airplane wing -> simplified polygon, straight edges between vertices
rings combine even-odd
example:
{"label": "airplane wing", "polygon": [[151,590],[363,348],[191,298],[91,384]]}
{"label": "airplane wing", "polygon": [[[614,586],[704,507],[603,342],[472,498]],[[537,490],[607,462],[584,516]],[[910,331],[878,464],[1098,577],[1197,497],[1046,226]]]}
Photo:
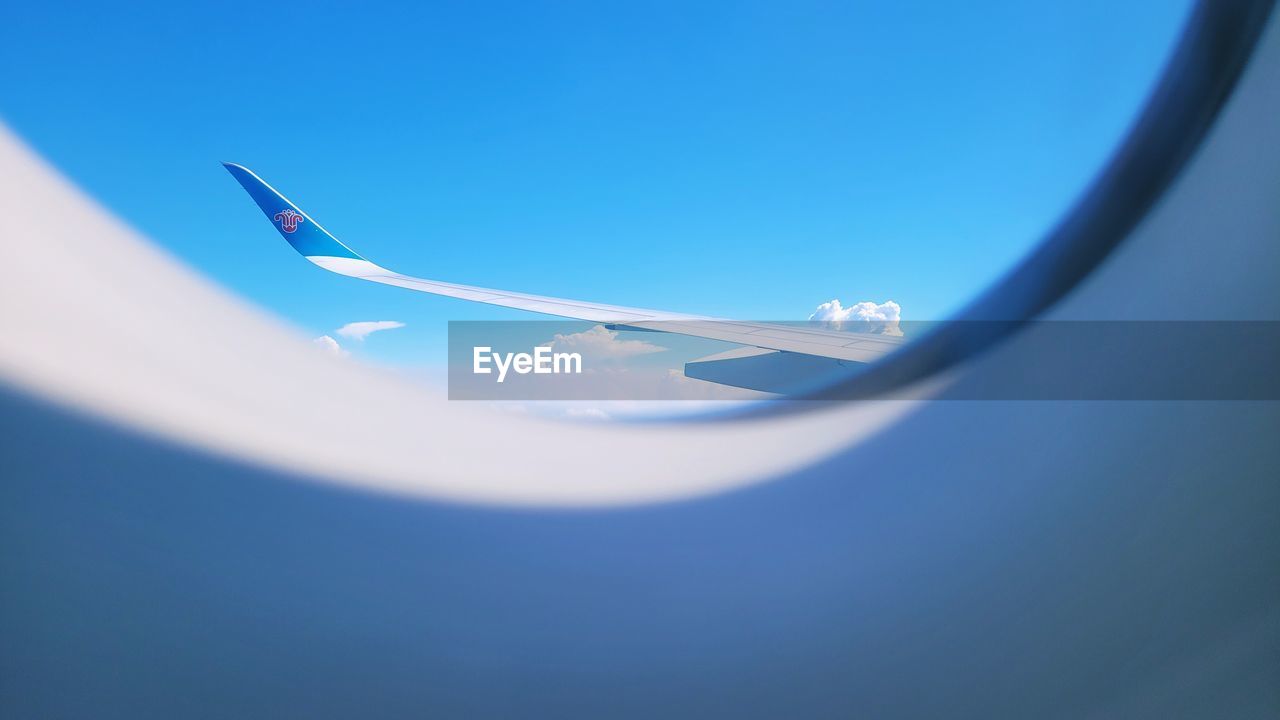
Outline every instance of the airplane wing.
{"label": "airplane wing", "polygon": [[233,163],[223,164],[245,189],[290,245],[312,263],[337,274],[427,293],[556,316],[602,323],[612,328],[657,331],[725,341],[768,350],[830,359],[846,363],[868,363],[901,346],[904,338],[879,334],[847,332],[816,327],[797,327],[775,324],[739,321],[551,297],[416,278],[386,269],[362,257],[334,237],[297,206],[247,168]]}

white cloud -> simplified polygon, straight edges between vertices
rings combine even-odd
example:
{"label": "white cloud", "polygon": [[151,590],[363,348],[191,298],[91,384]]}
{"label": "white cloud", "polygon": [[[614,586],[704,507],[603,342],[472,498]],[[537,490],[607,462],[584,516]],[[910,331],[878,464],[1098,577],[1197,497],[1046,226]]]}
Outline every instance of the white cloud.
{"label": "white cloud", "polygon": [[609,330],[602,325],[597,325],[583,332],[568,334],[556,334],[553,340],[543,344],[556,352],[579,352],[584,358],[605,359],[621,359],[651,353],[662,352],[668,349],[640,340],[618,340],[618,332]]}
{"label": "white cloud", "polygon": [[328,335],[324,335],[313,339],[313,344],[320,348],[325,353],[335,357],[345,357],[349,355],[348,351],[344,350],[335,339]]}
{"label": "white cloud", "polygon": [[363,341],[369,334],[380,331],[405,327],[404,323],[396,321],[364,321],[347,323],[336,331],[338,335],[358,341]]}
{"label": "white cloud", "polygon": [[837,298],[818,306],[808,320],[832,323],[843,329],[897,336],[903,335],[899,325],[901,317],[901,307],[895,302],[890,300],[879,304],[868,301],[860,302],[845,308]]}

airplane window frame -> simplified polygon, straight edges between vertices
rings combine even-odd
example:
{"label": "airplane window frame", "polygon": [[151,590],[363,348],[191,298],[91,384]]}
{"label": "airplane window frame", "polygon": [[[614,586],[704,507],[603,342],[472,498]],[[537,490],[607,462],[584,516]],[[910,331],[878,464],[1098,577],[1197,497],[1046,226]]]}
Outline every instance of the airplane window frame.
{"label": "airplane window frame", "polygon": [[[1206,138],[1252,56],[1273,9],[1274,0],[1203,0],[1195,5],[1166,67],[1133,125],[1083,195],[1023,260],[955,315],[853,377],[793,399],[831,401],[874,399],[947,371],[1008,340],[1028,322],[1044,314],[1089,275],[1130,235],[1168,190]],[[757,402],[750,407],[703,417],[716,420],[752,418],[804,410],[806,402]]]}

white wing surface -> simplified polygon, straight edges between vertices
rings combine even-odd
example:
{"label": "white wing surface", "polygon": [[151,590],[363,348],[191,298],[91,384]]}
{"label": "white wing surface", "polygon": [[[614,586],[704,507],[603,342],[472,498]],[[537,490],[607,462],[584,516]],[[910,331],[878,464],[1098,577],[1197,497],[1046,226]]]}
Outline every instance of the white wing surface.
{"label": "white wing surface", "polygon": [[341,275],[426,293],[562,317],[607,324],[618,328],[672,333],[718,340],[787,353],[794,353],[855,363],[871,362],[899,347],[904,340],[900,337],[867,333],[853,333],[819,327],[800,327],[777,324],[740,321],[544,296],[423,279],[392,271],[367,260],[333,237],[297,206],[248,169],[232,163],[224,163],[292,247],[317,266]]}

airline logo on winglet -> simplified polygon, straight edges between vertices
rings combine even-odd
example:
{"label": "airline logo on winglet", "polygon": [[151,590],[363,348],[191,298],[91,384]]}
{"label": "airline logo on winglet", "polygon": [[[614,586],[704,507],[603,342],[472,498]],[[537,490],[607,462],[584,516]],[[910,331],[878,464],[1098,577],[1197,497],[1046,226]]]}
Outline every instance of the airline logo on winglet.
{"label": "airline logo on winglet", "polygon": [[283,232],[288,233],[294,233],[299,223],[304,222],[304,217],[300,214],[291,209],[286,209],[275,214],[273,219],[280,223]]}

